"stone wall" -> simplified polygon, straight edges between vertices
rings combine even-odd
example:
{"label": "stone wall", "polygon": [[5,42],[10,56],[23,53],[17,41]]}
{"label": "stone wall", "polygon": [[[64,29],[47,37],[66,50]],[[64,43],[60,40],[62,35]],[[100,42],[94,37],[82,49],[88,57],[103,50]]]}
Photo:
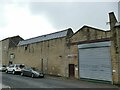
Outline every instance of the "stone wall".
{"label": "stone wall", "polygon": [[110,40],[110,31],[105,31],[91,27],[87,26],[84,26],[79,30],[70,38],[68,51],[68,55],[73,55],[67,59],[69,59],[69,63],[74,63],[75,65],[75,78],[79,78],[78,71],[79,73],[78,69],[79,65],[78,64],[78,45],[82,43],[89,43],[94,42],[105,41]]}
{"label": "stone wall", "polygon": [[65,56],[66,48],[66,38],[59,38],[57,39],[51,39],[53,40],[44,41],[40,42],[27,45],[19,46],[14,48],[10,48],[9,51],[9,56],[12,52],[15,56],[15,57],[13,61],[13,63],[18,63],[25,64],[27,66],[34,67],[42,71],[46,74],[56,75],[61,76],[66,76],[65,73],[65,62],[66,54]]}
{"label": "stone wall", "polygon": [[2,64],[7,64],[9,62],[8,57],[9,57],[8,54],[9,43],[9,39],[4,39],[6,40],[2,40]]}
{"label": "stone wall", "polygon": [[114,28],[115,32],[113,37],[111,38],[113,38],[112,41],[114,43],[111,48],[112,58],[112,64],[113,68],[112,66],[113,70],[113,84],[120,84],[120,24],[119,26],[115,26]]}

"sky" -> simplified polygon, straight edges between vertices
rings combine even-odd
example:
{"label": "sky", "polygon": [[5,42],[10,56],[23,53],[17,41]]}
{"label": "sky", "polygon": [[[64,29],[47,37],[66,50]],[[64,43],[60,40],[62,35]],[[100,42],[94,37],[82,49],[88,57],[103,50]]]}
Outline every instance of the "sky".
{"label": "sky", "polygon": [[73,28],[71,29],[75,32],[85,25],[91,26],[97,28],[105,30],[109,30],[109,24],[105,24],[110,21],[109,20],[108,13],[110,12],[114,12],[117,18],[118,16],[118,0],[114,1],[114,2],[111,0],[105,2],[101,0],[96,2],[95,0],[90,0],[88,3],[88,0],[83,0],[85,1],[79,0],[35,0],[0,0],[0,32],[1,30],[0,36],[0,40],[4,39],[4,38],[20,35],[22,38],[27,39],[38,36],[55,32],[67,29],[68,28]]}

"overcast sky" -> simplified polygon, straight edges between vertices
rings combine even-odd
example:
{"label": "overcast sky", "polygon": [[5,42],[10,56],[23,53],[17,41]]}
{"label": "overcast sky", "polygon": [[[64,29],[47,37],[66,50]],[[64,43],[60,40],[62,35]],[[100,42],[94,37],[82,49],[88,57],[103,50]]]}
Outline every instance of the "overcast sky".
{"label": "overcast sky", "polygon": [[62,1],[56,2],[55,1],[49,2],[48,1],[44,2],[42,0],[34,1],[36,0],[26,1],[12,0],[1,0],[0,3],[0,32],[1,30],[0,36],[0,40],[1,40],[8,37],[19,35],[23,38],[26,39],[42,35],[54,32],[63,30],[68,28],[72,28],[74,32],[75,32],[82,27],[82,26],[87,25],[105,30],[109,30],[109,25],[106,25],[106,22],[108,22],[108,13],[112,11],[113,13],[114,11],[117,18],[118,16],[118,2],[95,2],[82,2],[79,0],[76,2],[71,1],[73,0],[67,0],[67,2]]}

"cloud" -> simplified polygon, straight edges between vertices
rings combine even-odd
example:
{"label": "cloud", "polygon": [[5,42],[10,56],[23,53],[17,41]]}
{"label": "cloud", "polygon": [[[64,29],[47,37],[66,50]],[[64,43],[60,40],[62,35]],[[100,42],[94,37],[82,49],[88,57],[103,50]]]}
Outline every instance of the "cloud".
{"label": "cloud", "polygon": [[[40,35],[50,33],[56,31],[49,21],[47,16],[43,15],[45,14],[34,15],[31,13],[29,9],[27,4],[25,5],[20,5],[12,3],[13,4],[5,4],[4,7],[3,11],[5,12],[2,13],[4,17],[2,21],[2,23],[0,26],[0,31],[1,31],[3,32],[1,33],[5,35],[1,35],[0,36],[3,36],[0,38],[4,37],[8,37],[11,36],[18,35],[22,36],[24,38],[28,38],[33,37],[37,35],[39,36]],[[4,23],[5,24],[4,26],[2,25]]]}
{"label": "cloud", "polygon": [[109,29],[109,25],[105,25],[108,20],[108,16],[109,11],[113,11],[118,15],[117,1],[116,3],[112,2],[107,2],[97,3],[99,2],[93,3],[94,2],[88,3],[77,3],[79,2],[71,3],[65,2],[61,3],[57,2],[52,3],[50,2],[43,2],[40,0],[38,2],[31,0],[23,1],[25,0],[4,0],[1,4],[1,0],[0,1],[0,31],[3,33],[0,33],[0,39],[3,38],[9,37],[10,36],[19,35],[23,37],[24,38],[29,38],[38,36],[49,33],[54,32],[58,30],[60,30],[71,27],[74,31],[77,31],[81,26],[86,25],[92,26],[98,28],[100,28],[104,30]]}

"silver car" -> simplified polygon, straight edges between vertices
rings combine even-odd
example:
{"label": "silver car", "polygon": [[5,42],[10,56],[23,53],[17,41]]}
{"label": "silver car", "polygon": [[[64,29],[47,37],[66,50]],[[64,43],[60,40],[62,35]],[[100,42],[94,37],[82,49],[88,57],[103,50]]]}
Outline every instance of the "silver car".
{"label": "silver car", "polygon": [[6,65],[0,65],[0,71],[4,72],[5,70],[6,72]]}
{"label": "silver car", "polygon": [[21,75],[24,76],[22,75],[27,76],[29,76],[33,78],[34,77],[39,77],[43,78],[44,76],[45,75],[41,72],[34,69],[30,67],[24,67],[26,68],[22,69]]}

